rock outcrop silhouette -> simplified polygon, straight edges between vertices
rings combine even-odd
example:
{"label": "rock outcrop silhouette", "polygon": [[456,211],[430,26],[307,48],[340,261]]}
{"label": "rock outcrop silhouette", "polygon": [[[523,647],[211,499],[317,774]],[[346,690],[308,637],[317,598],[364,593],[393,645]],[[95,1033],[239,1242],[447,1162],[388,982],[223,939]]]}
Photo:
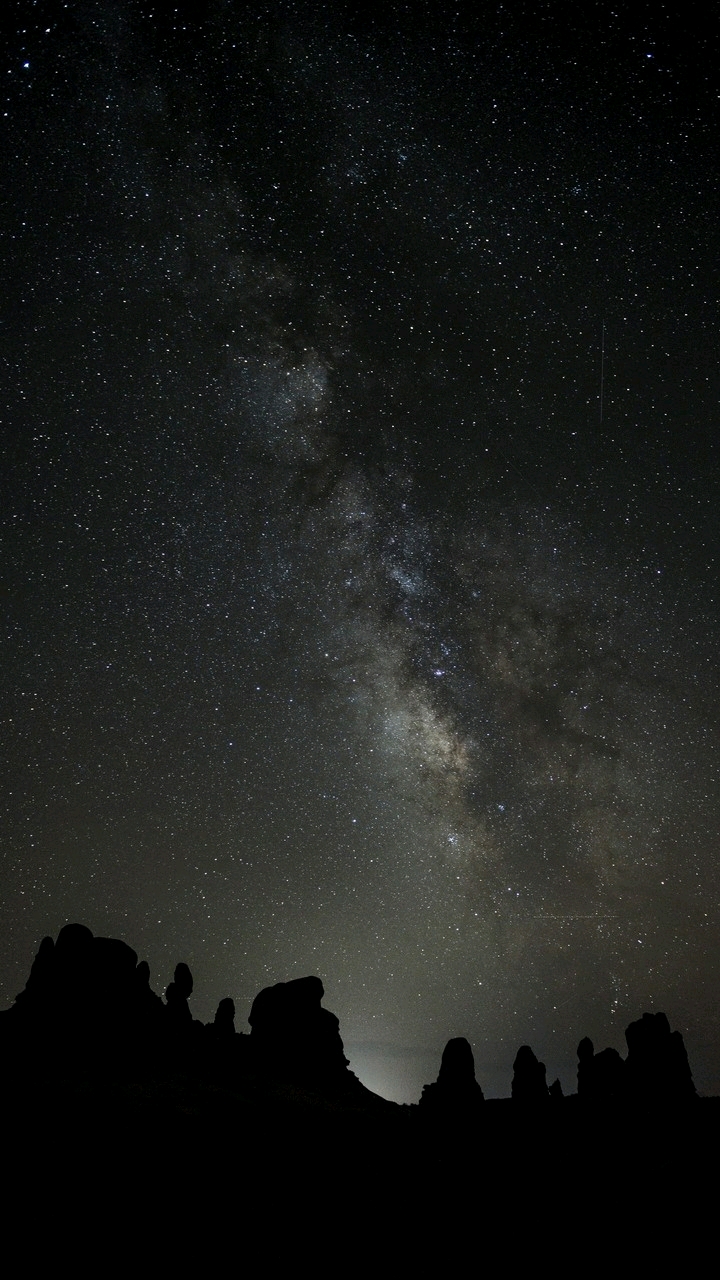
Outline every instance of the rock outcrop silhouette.
{"label": "rock outcrop silhouette", "polygon": [[188,1004],[193,991],[193,977],[186,962],[177,963],[163,1000],[151,990],[149,965],[122,941],[96,937],[82,924],[64,925],[55,941],[46,937],[41,943],[25,987],[10,1009],[0,1015],[0,1050],[6,1071],[19,1078],[78,1080],[91,1074],[99,1082],[121,1075],[137,1081],[177,1078],[178,1074],[202,1087],[215,1085],[255,1095],[282,1085],[293,1085],[320,1096],[343,1097],[354,1106],[389,1105],[365,1088],[349,1069],[336,1016],[321,1006],[324,990],[320,977],[311,976],[266,988],[255,998],[250,1015],[251,1035],[236,1032],[234,1000],[221,999],[213,1022],[205,1026],[193,1018]]}
{"label": "rock outcrop silhouette", "polygon": [[484,1096],[475,1076],[474,1060],[470,1043],[464,1038],[453,1038],[447,1043],[443,1052],[437,1082],[424,1086],[419,1103],[425,1114],[448,1115],[454,1113],[473,1115],[484,1101]]}
{"label": "rock outcrop silhouette", "polygon": [[160,998],[150,989],[148,964],[137,964],[137,954],[121,940],[96,937],[82,924],[68,924],[61,929],[56,942],[48,936],[42,940],[26,985],[10,1009],[3,1014],[0,1026],[10,1057],[35,1074],[47,1069],[76,1072],[81,1063],[83,1071],[106,1069],[144,1052],[162,1026],[165,1009]]}
{"label": "rock outcrop silhouette", "polygon": [[226,1038],[235,1035],[235,1007],[234,1002],[231,998],[227,997],[220,1001],[214,1017],[212,1026],[216,1035]]}
{"label": "rock outcrop silhouette", "polygon": [[348,1064],[339,1030],[339,1019],[320,1005],[324,995],[323,983],[317,976],[308,976],[263,989],[255,998],[249,1017],[253,1055],[258,1069],[275,1079],[283,1079],[307,1086],[338,1087],[346,1081]]}
{"label": "rock outcrop silhouette", "polygon": [[173,981],[168,985],[165,994],[165,999],[169,1017],[174,1027],[180,1030],[187,1029],[192,1023],[192,1015],[189,1008],[189,999],[193,989],[193,981],[191,971],[186,963],[180,961],[175,968]]}
{"label": "rock outcrop silhouette", "polygon": [[524,1044],[518,1051],[513,1066],[514,1071],[511,1090],[513,1100],[525,1104],[536,1105],[548,1101],[549,1095],[546,1079],[546,1069],[545,1064],[539,1061],[530,1046]]}
{"label": "rock outcrop silhouette", "polygon": [[618,1051],[613,1048],[607,1048],[596,1055],[592,1041],[585,1036],[578,1046],[578,1095],[582,1102],[597,1105],[605,1105],[622,1101],[625,1096],[625,1064]]}
{"label": "rock outcrop silhouette", "polygon": [[671,1032],[667,1016],[661,1012],[653,1014],[645,1012],[642,1017],[628,1026],[625,1033],[628,1051],[625,1067],[626,1094],[633,1102],[673,1103],[682,1102],[697,1096],[682,1035],[677,1031]]}
{"label": "rock outcrop silhouette", "polygon": [[[220,1242],[219,1272],[236,1265],[239,1233],[275,1261],[287,1245],[282,1269],[295,1267],[300,1252],[333,1257],[371,1235],[371,1267],[394,1233],[393,1265],[478,1265],[478,1211],[504,1244],[506,1263],[527,1242],[522,1268],[537,1265],[537,1248],[549,1228],[572,1258],[582,1258],[613,1222],[613,1249],[628,1227],[640,1232],[638,1262],[646,1268],[649,1225],[664,1248],[666,1223],[683,1222],[683,1247],[701,1215],[714,1224],[716,1189],[706,1170],[716,1144],[717,1100],[696,1098],[682,1039],[661,1014],[646,1015],[627,1029],[628,1059],[609,1049],[597,1054],[587,1038],[579,1046],[579,1097],[564,1097],[558,1081],[547,1089],[545,1067],[526,1044],[515,1057],[511,1099],[483,1098],[468,1040],[454,1037],[445,1045],[437,1081],[424,1087],[419,1106],[400,1106],[377,1097],[359,1082],[348,1067],[337,1017],[322,1007],[324,984],[314,975],[262,989],[251,1005],[249,1035],[237,1032],[234,1000],[225,996],[207,1026],[192,1017],[193,978],[187,963],[177,964],[164,1000],[151,989],[149,966],[125,943],[93,936],[83,925],[66,925],[57,937],[42,940],[24,989],[0,1019],[0,1095],[3,1105],[6,1222],[27,1250],[37,1233],[50,1241],[50,1265],[57,1265],[65,1232],[79,1258],[91,1240],[94,1259],[125,1234],[136,1258],[153,1256],[182,1274],[195,1247],[195,1266],[208,1268],[212,1241]],[[558,1217],[558,1187],[562,1187],[563,1213]]]}
{"label": "rock outcrop silhouette", "polygon": [[615,1048],[607,1048],[595,1055],[592,1040],[585,1036],[578,1046],[578,1096],[583,1103],[596,1105],[627,1104],[680,1104],[697,1097],[682,1035],[677,1031],[671,1032],[667,1017],[663,1012],[646,1013],[640,1019],[630,1024],[625,1033],[628,1055],[624,1060]]}
{"label": "rock outcrop silhouette", "polygon": [[[246,1100],[295,1098],[298,1105],[316,1106],[321,1098],[341,1108],[393,1107],[366,1089],[348,1067],[337,1017],[322,1006],[324,988],[319,976],[307,976],[265,988],[254,998],[249,1017],[250,1035],[235,1030],[235,1004],[229,996],[220,1001],[213,1021],[205,1026],[191,1016],[190,1003],[194,982],[187,962],[177,964],[163,1001],[151,988],[149,968],[123,940],[96,937],[82,924],[66,924],[55,941],[47,936],[40,944],[25,987],[10,1009],[0,1014],[0,1066],[12,1090],[60,1082],[77,1089],[79,1082],[130,1082],[141,1092],[151,1081],[154,1091],[182,1078],[192,1089],[225,1089]],[[587,1036],[578,1045],[578,1100],[585,1106],[677,1106],[697,1098],[682,1034],[672,1030],[664,1013],[647,1013],[626,1028],[627,1060],[611,1047],[597,1054]],[[452,1038],[445,1046],[437,1080],[423,1089],[419,1110],[423,1116],[454,1117],[488,1113],[475,1073],[472,1048],[465,1038]],[[565,1114],[566,1103],[559,1080],[548,1089],[545,1066],[525,1044],[515,1058],[511,1091],[513,1101],[530,1107],[553,1101],[552,1114]]]}

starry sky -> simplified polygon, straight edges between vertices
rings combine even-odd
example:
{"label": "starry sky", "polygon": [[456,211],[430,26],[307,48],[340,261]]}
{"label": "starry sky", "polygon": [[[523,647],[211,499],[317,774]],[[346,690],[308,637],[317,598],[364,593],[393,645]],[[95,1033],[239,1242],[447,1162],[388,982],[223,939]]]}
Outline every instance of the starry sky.
{"label": "starry sky", "polygon": [[411,1102],[435,1075],[446,1039],[467,1036],[485,1094],[507,1095],[517,1046],[528,1042],[571,1092],[580,1036],[624,1049],[623,1028],[645,1010],[663,1009],[684,1034],[699,1089],[720,1093],[718,703],[718,311],[717,32],[692,4],[384,4],[6,0],[2,11],[0,396],[3,442],[0,512],[2,546],[0,999],[5,1007],[22,987],[40,938],[74,919],[132,944],[161,992],[181,959],[194,971],[193,1014],[207,1021],[221,996],[234,996],[239,1030],[260,987],[311,972],[321,975],[354,1069],[372,1089]]}

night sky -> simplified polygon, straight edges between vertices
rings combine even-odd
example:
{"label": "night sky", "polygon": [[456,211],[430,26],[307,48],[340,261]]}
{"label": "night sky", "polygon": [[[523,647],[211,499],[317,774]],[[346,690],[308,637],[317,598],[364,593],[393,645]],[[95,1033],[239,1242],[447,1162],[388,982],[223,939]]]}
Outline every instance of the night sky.
{"label": "night sky", "polygon": [[623,1049],[627,1022],[658,1008],[683,1032],[699,1090],[720,1093],[718,698],[718,103],[720,42],[692,4],[435,4],[149,3],[145,0],[4,0],[1,199],[2,543],[0,1005],[21,990],[40,938],[74,919],[133,945],[163,992],[179,959],[194,971],[193,1015],[210,1020],[221,996],[235,998],[239,1030],[263,985],[317,972],[354,1068],[371,1089],[414,1102],[450,1036],[468,1037],[485,1094],[508,1095],[516,1048],[528,1042],[571,1092],[580,1036]]}

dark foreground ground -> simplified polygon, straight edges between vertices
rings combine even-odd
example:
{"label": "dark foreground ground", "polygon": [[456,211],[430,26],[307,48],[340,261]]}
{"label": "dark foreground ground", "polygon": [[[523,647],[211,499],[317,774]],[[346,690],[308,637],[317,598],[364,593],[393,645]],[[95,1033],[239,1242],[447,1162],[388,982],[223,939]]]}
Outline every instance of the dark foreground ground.
{"label": "dark foreground ground", "polygon": [[[488,1267],[515,1275],[532,1266],[543,1271],[623,1274],[682,1268],[683,1274],[703,1274],[716,1265],[720,1099],[701,1099],[677,1109],[588,1111],[573,1096],[533,1112],[509,1100],[488,1100],[474,1120],[460,1115],[425,1121],[417,1107],[351,1108],[290,1088],[255,1098],[198,1086],[180,1077],[149,1085],[118,1081],[95,1090],[89,1083],[23,1092],[5,1100],[6,1237],[23,1242],[23,1274],[54,1260],[101,1272],[130,1259],[134,1274],[164,1274],[246,1268],[277,1274],[310,1268],[313,1274],[462,1269],[481,1275]],[[706,1248],[714,1250],[707,1265],[699,1259]]]}
{"label": "dark foreground ground", "polygon": [[41,943],[24,989],[0,1019],[0,1106],[2,1110],[2,1214],[5,1275],[31,1277],[48,1271],[92,1276],[259,1275],[526,1275],[704,1275],[717,1267],[720,1099],[697,1098],[681,1035],[661,1013],[645,1014],[626,1029],[627,1058],[583,1039],[578,1047],[578,1096],[563,1098],[527,1044],[517,1051],[510,1100],[482,1100],[468,1041],[457,1037],[446,1044],[436,1082],[425,1087],[419,1106],[397,1106],[370,1093],[347,1068],[337,1018],[322,1006],[323,986],[317,975],[277,984],[258,993],[249,1014],[250,1035],[236,1032],[233,1000],[222,999],[211,1025],[191,1017],[192,974],[181,962],[163,998],[151,989],[148,966],[121,940],[95,938],[86,926],[71,924]]}

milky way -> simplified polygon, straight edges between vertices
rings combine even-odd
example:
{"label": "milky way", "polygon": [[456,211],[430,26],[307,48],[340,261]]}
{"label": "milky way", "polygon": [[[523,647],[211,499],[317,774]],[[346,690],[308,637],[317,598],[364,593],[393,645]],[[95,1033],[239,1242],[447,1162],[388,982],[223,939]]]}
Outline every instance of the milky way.
{"label": "milky way", "polygon": [[6,1004],[18,992],[39,939],[72,918],[127,941],[148,959],[159,990],[182,958],[195,973],[194,1014],[207,1018],[227,993],[242,1011],[262,985],[313,971],[322,976],[354,1067],[373,1088],[411,1101],[434,1074],[446,1038],[467,1035],[485,1092],[507,1093],[515,1049],[527,1041],[571,1090],[579,1037],[622,1046],[623,1027],[647,1008],[663,1008],[685,1034],[700,1088],[720,1090],[717,991],[716,600],[717,223],[711,156],[713,41],[658,14],[629,26],[603,6],[588,20],[561,7],[447,15],[441,5],[362,18],[341,7],[214,5],[161,20],[153,4],[107,1],[4,17],[8,67],[4,155],[15,184],[3,195],[5,392],[3,741],[9,793],[3,819],[2,990]]}

